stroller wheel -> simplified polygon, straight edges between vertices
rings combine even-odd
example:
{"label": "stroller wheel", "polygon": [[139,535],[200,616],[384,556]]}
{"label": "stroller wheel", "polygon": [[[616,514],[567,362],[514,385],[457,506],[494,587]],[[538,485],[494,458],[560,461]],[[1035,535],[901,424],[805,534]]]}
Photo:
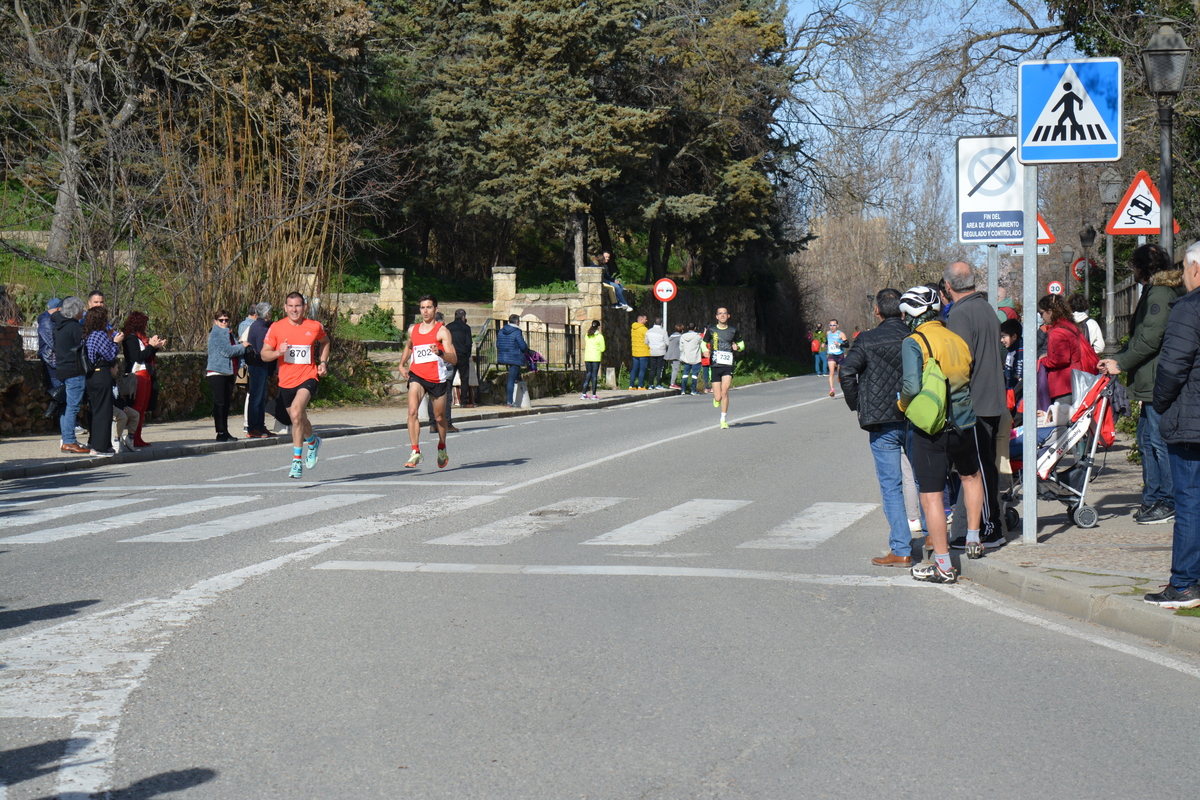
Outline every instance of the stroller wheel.
{"label": "stroller wheel", "polygon": [[1080,505],[1073,511],[1073,518],[1077,526],[1081,528],[1091,528],[1096,526],[1098,522],[1098,513],[1093,507],[1086,505]]}
{"label": "stroller wheel", "polygon": [[1009,532],[1017,531],[1021,525],[1021,518],[1015,507],[1010,507],[1006,509],[1004,517],[1005,519],[1005,524]]}

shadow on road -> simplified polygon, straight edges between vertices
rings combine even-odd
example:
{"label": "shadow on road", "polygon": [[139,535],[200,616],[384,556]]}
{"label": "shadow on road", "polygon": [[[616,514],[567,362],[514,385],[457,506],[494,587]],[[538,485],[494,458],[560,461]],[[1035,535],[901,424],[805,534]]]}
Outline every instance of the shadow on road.
{"label": "shadow on road", "polygon": [[25,609],[0,610],[0,630],[6,630],[19,627],[35,622],[62,618],[74,615],[81,609],[97,604],[100,600],[93,599],[60,603]]}

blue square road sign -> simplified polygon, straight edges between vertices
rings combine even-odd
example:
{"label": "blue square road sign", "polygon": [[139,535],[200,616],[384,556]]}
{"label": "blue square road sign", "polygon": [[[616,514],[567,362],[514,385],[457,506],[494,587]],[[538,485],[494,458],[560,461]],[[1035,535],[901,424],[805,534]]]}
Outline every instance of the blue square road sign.
{"label": "blue square road sign", "polygon": [[1123,148],[1123,104],[1122,61],[1117,58],[1021,62],[1018,68],[1018,160],[1024,164],[1095,162],[1120,160]]}

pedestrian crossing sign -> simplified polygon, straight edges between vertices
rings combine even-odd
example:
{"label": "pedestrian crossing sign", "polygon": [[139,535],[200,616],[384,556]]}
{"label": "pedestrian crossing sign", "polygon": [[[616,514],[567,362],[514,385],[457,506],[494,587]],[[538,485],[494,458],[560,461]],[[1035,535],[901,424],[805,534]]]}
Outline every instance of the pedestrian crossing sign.
{"label": "pedestrian crossing sign", "polygon": [[1022,62],[1018,68],[1018,160],[1024,164],[1095,162],[1120,160],[1123,147],[1123,103],[1122,62],[1118,57],[1089,59]]}

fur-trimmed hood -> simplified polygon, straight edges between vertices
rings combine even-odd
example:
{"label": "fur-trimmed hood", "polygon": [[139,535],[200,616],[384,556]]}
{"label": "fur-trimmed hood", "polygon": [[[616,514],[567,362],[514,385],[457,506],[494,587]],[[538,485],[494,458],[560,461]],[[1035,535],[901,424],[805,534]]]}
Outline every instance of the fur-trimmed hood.
{"label": "fur-trimmed hood", "polygon": [[1151,277],[1149,285],[1154,286],[1166,286],[1172,288],[1183,288],[1183,274],[1182,269],[1169,269],[1165,270],[1161,270]]}

